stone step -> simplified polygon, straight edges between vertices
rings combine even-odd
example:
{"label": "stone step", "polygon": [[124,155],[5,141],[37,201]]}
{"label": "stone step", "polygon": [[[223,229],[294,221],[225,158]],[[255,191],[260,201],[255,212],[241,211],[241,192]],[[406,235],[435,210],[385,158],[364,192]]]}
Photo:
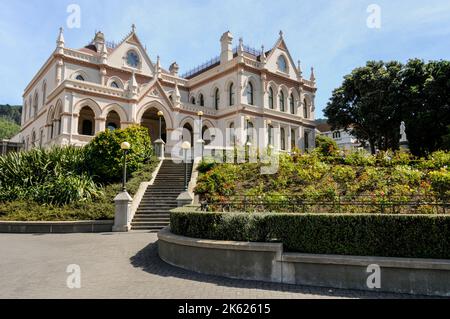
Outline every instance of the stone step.
{"label": "stone step", "polygon": [[135,226],[130,229],[133,231],[145,231],[154,232],[158,232],[167,226],[161,228],[160,226],[156,227],[140,226]]}
{"label": "stone step", "polygon": [[134,219],[133,218],[133,223],[139,223],[144,222],[149,223],[147,222],[167,223],[165,224],[170,223],[170,218],[164,218],[146,217],[138,217]]}
{"label": "stone step", "polygon": [[137,213],[134,216],[134,218],[170,218],[170,214],[168,213],[139,213],[135,212]]}
{"label": "stone step", "polygon": [[167,222],[132,222],[131,224],[132,228],[137,229],[142,229],[142,227],[159,227],[163,228],[169,225],[171,223]]}

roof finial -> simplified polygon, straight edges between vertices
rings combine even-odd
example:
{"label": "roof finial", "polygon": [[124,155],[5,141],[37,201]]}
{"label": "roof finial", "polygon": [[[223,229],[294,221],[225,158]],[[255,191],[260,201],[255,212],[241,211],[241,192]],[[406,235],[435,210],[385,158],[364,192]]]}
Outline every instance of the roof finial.
{"label": "roof finial", "polygon": [[314,82],[315,80],[314,67],[311,67],[311,72],[310,81]]}
{"label": "roof finial", "polygon": [[298,60],[298,72],[301,77],[302,75],[302,73],[301,62],[302,61]]}
{"label": "roof finial", "polygon": [[261,56],[260,60],[263,64],[264,63],[266,62],[266,58],[264,45],[262,45],[261,48]]}
{"label": "roof finial", "polygon": [[240,54],[242,54],[244,50],[243,43],[243,39],[241,36],[239,39],[239,45],[238,50]]}
{"label": "roof finial", "polygon": [[281,30],[280,29],[279,34],[280,38],[283,38],[283,31]]}
{"label": "roof finial", "polygon": [[64,30],[61,26],[59,29],[59,33],[57,41],[58,45],[60,43],[64,44],[65,41],[63,33],[64,33]]}
{"label": "roof finial", "polygon": [[64,36],[63,33],[64,32],[62,27],[60,27],[59,30],[59,34],[56,42],[57,46],[57,49],[56,49],[58,53],[62,54],[64,50],[65,42]]}
{"label": "roof finial", "polygon": [[132,33],[135,33],[136,31],[136,27],[134,23],[133,23],[131,27],[132,29]]}

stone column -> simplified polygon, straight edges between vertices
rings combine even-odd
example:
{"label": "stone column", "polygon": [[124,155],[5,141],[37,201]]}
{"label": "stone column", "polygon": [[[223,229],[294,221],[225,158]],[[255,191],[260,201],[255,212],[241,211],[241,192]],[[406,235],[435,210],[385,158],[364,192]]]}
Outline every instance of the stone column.
{"label": "stone column", "polygon": [[130,228],[129,225],[129,219],[131,208],[132,201],[132,197],[128,194],[129,193],[125,191],[120,193],[116,196],[114,200],[115,204],[115,215],[113,228],[113,232],[128,232]]}

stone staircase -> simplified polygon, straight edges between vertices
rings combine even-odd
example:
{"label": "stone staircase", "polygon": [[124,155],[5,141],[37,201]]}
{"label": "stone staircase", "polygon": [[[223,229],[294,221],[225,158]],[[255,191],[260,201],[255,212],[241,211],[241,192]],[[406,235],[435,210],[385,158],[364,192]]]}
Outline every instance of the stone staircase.
{"label": "stone staircase", "polygon": [[[184,163],[176,164],[170,159],[165,159],[162,164],[153,184],[148,186],[132,221],[131,226],[131,230],[143,230],[158,231],[169,225],[169,220],[170,210],[177,208],[177,198],[184,190],[184,178],[185,170]],[[187,168],[187,177],[189,182],[192,170],[192,163],[188,163]]]}

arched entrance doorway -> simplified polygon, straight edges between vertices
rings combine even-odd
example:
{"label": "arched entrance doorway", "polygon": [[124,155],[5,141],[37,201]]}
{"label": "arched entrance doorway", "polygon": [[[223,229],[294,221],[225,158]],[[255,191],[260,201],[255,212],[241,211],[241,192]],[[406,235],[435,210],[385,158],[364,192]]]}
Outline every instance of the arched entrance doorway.
{"label": "arched entrance doorway", "polygon": [[189,141],[191,144],[192,147],[194,144],[194,135],[192,126],[188,123],[185,123],[183,127],[183,137],[182,135],[183,141]]}
{"label": "arched entrance doorway", "polygon": [[91,108],[88,106],[86,106],[81,109],[79,113],[78,126],[78,134],[82,135],[93,136],[95,132],[95,115]]}
{"label": "arched entrance doorway", "polygon": [[[159,119],[158,114],[159,110],[155,108],[149,108],[143,115],[141,119],[141,126],[145,127],[148,129],[152,144],[153,143],[159,138]],[[161,119],[161,137],[163,141],[167,143],[166,124],[164,117],[164,116]]]}
{"label": "arched entrance doorway", "polygon": [[120,118],[117,112],[115,111],[110,111],[107,116],[106,121],[106,129],[110,130],[114,130],[122,128],[121,127],[120,122]]}

